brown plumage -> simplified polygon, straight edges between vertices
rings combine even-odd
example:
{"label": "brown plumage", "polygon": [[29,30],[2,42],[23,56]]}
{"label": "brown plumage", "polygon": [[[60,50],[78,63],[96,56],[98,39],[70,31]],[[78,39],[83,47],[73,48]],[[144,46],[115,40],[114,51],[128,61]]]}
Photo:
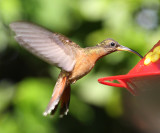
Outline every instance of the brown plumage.
{"label": "brown plumage", "polygon": [[116,51],[128,51],[136,54],[141,57],[138,53],[128,48],[121,45],[117,42],[112,39],[107,39],[103,41],[97,45],[93,47],[82,48],[78,45],[70,40],[66,37],[62,35],[57,33],[53,33],[39,26],[26,22],[15,22],[11,24],[10,23],[10,28],[14,31],[16,35],[15,38],[19,44],[20,44],[25,48],[35,55],[47,62],[53,65],[55,65],[61,69],[61,72],[56,83],[52,96],[52,97],[44,113],[45,116],[49,114],[53,114],[58,106],[59,102],[61,103],[60,108],[60,112],[61,116],[62,116],[68,112],[70,97],[70,84],[75,83],[76,81],[84,76],[90,72],[94,66],[97,60],[104,56]]}

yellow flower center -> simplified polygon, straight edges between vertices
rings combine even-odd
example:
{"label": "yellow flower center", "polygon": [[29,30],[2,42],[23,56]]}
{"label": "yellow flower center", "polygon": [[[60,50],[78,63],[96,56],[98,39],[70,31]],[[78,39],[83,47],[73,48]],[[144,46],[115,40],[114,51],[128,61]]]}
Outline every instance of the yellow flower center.
{"label": "yellow flower center", "polygon": [[157,47],[153,49],[153,52],[149,52],[146,56],[144,62],[145,65],[148,65],[149,63],[158,61],[160,57],[160,46],[157,46]]}

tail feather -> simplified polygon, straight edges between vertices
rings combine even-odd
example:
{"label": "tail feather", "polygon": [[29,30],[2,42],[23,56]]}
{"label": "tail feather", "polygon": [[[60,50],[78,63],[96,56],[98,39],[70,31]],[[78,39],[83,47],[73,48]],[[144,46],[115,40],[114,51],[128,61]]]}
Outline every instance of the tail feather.
{"label": "tail feather", "polygon": [[66,86],[67,78],[63,73],[60,73],[60,74],[57,81],[53,92],[52,97],[44,113],[42,114],[45,116],[46,116],[52,112],[55,112],[56,109],[60,99],[64,91]]}
{"label": "tail feather", "polygon": [[55,106],[55,107],[50,113],[50,115],[54,115],[54,114],[57,110],[59,103]]}
{"label": "tail feather", "polygon": [[60,109],[60,117],[63,117],[65,114],[66,116],[69,110],[70,96],[70,84],[68,85],[67,86],[64,91],[60,100],[61,104]]}

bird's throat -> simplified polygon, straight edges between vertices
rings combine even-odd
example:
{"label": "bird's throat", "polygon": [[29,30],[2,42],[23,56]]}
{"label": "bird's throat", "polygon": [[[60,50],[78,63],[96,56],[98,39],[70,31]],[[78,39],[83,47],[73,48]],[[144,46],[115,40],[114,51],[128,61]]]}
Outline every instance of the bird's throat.
{"label": "bird's throat", "polygon": [[99,59],[106,55],[110,54],[111,52],[110,51],[105,49],[105,48],[98,46],[94,46],[96,47],[92,47],[86,48],[86,52],[88,55],[88,57],[89,55],[91,59],[95,62]]}

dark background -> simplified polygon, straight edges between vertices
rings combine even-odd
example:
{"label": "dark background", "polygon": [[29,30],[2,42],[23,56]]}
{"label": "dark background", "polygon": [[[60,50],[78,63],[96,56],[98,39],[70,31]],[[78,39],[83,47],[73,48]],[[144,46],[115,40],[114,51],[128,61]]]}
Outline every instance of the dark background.
{"label": "dark background", "polygon": [[27,21],[41,25],[53,31],[61,33],[65,35],[82,47],[93,46],[107,38],[113,38],[121,44],[137,51],[144,56],[160,38],[160,1],[158,0],[107,0],[0,0],[0,133],[30,133],[34,132],[43,133],[69,133],[73,132],[80,133],[86,133],[90,132],[95,133],[135,133],[160,132],[160,110],[159,95],[148,95],[147,100],[142,96],[133,96],[126,90],[122,88],[116,88],[99,84],[96,80],[101,77],[126,74],[129,70],[133,68],[140,59],[139,57],[127,52],[119,52],[109,55],[98,61],[94,69],[89,74],[72,86],[70,110],[68,115],[61,119],[58,116],[58,110],[53,118],[49,116],[45,117],[42,114],[48,103],[57,78],[60,70],[53,66],[47,64],[31,54],[27,51],[19,46],[14,39],[13,35],[8,26],[12,21]]}

